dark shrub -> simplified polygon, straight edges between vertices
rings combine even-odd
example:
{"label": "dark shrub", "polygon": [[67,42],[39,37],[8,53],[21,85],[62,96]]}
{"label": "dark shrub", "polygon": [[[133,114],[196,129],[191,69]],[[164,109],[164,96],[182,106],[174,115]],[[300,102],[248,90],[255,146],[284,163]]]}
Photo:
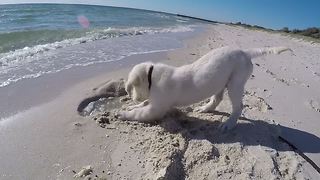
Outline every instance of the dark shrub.
{"label": "dark shrub", "polygon": [[288,27],[285,27],[280,30],[281,31],[288,33],[290,32]]}
{"label": "dark shrub", "polygon": [[313,34],[319,33],[319,29],[317,28],[313,28],[315,27],[311,28],[308,28],[302,31],[300,34],[307,36],[311,36]]}
{"label": "dark shrub", "polygon": [[298,29],[294,29],[290,32],[297,34],[295,33],[300,33],[302,31]]}

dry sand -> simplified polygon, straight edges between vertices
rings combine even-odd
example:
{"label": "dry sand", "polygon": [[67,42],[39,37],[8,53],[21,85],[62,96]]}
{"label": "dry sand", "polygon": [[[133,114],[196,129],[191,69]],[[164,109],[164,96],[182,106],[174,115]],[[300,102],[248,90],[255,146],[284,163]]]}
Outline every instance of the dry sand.
{"label": "dry sand", "polygon": [[[107,98],[101,112],[96,109],[88,116],[80,116],[76,110],[81,101],[97,93],[106,81],[114,79],[116,84],[120,82],[119,78],[125,78],[130,69],[125,69],[109,74],[105,74],[85,81],[67,90],[54,100],[39,107],[33,108],[1,123],[0,137],[4,137],[0,141],[0,179],[70,179],[74,178],[99,179],[320,179],[319,173],[297,152],[305,154],[318,166],[320,157],[319,105],[320,71],[320,45],[291,39],[283,36],[223,25],[208,26],[208,32],[184,42],[186,47],[167,53],[163,62],[174,65],[180,65],[192,62],[211,49],[227,45],[241,47],[288,46],[294,50],[294,54],[287,53],[277,56],[269,56],[254,60],[255,65],[253,75],[247,85],[244,100],[245,108],[235,129],[226,133],[221,133],[218,128],[219,124],[229,116],[230,106],[227,95],[214,113],[197,113],[192,110],[206,101],[173,110],[162,120],[154,124],[120,121],[113,115],[118,111],[133,103],[123,92],[123,83],[108,89],[108,96],[117,96]],[[280,139],[279,135],[288,141],[291,145]],[[165,56],[153,56],[160,59]],[[13,125],[12,121],[20,121]],[[132,58],[144,58],[142,56]],[[84,110],[90,110],[89,106]]]}

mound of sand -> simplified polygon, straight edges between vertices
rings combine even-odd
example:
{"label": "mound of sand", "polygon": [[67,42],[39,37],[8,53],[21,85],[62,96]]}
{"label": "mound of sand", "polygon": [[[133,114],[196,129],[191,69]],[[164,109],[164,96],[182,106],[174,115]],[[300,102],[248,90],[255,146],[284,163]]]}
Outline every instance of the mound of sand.
{"label": "mound of sand", "polygon": [[244,99],[245,108],[243,114],[234,130],[224,133],[219,130],[219,125],[228,118],[230,110],[229,102],[226,97],[216,111],[211,113],[200,113],[192,111],[199,105],[205,103],[205,101],[186,107],[174,109],[161,120],[152,124],[124,121],[117,119],[115,115],[119,110],[123,110],[133,103],[129,97],[123,93],[123,80],[106,82],[97,89],[81,103],[78,109],[79,113],[97,122],[99,126],[106,129],[107,137],[114,138],[112,152],[105,153],[111,153],[112,167],[106,177],[112,177],[112,179],[235,179],[284,179],[307,178],[302,165],[304,161],[289,145],[279,139],[280,130],[277,124],[267,119],[256,119],[257,112],[261,114],[273,110],[271,106],[264,101],[264,99],[251,92],[246,92]]}

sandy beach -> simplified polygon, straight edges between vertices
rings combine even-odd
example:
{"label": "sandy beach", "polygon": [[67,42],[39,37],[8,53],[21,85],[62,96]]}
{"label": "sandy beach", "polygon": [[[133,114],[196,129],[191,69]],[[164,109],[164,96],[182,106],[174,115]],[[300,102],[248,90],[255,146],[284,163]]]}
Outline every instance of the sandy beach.
{"label": "sandy beach", "polygon": [[[320,45],[276,34],[219,24],[205,26],[205,31],[192,36],[180,37],[183,47],[174,50],[143,54],[133,55],[111,65],[104,66],[100,64],[86,67],[79,71],[73,70],[63,72],[53,77],[45,77],[24,82],[1,90],[9,94],[1,104],[8,104],[6,118],[0,121],[0,179],[71,179],[75,178],[94,179],[319,179],[320,153],[320,98],[319,94],[320,82]],[[228,118],[231,108],[227,95],[214,113],[202,113],[194,112],[195,108],[206,101],[172,110],[162,121],[151,124],[121,121],[116,118],[115,114],[133,103],[129,97],[123,93],[123,84],[119,84],[111,96],[103,101],[105,105],[100,107],[100,111],[95,108],[89,116],[81,116],[77,110],[80,103],[86,98],[94,95],[101,85],[112,80],[116,83],[121,82],[121,78],[126,79],[128,73],[133,65],[145,61],[154,61],[179,66],[193,62],[210,50],[225,46],[248,48],[278,46],[286,46],[292,49],[294,53],[286,53],[254,59],[254,72],[247,84],[244,99],[245,107],[235,129],[225,133],[220,132],[218,126]],[[17,108],[20,112],[16,114],[15,105],[18,100],[26,104]],[[78,72],[93,72],[90,74],[82,75]],[[44,86],[44,82],[53,82]]]}

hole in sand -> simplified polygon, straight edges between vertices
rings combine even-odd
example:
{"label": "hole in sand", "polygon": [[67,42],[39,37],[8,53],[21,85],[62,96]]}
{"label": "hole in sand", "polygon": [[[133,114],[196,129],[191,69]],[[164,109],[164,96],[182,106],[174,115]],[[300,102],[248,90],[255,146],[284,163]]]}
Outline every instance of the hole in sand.
{"label": "hole in sand", "polygon": [[77,109],[78,113],[83,116],[90,116],[103,112],[109,112],[113,110],[121,108],[124,105],[125,101],[129,100],[129,97],[128,97],[124,87],[124,81],[125,80],[121,79],[116,81],[115,80],[111,80],[104,83],[94,88],[91,94],[80,102]]}
{"label": "hole in sand", "polygon": [[91,116],[100,113],[108,111],[110,111],[121,108],[124,103],[120,101],[121,99],[121,97],[110,97],[108,98],[101,98],[96,101],[91,102],[79,113],[83,116]]}

